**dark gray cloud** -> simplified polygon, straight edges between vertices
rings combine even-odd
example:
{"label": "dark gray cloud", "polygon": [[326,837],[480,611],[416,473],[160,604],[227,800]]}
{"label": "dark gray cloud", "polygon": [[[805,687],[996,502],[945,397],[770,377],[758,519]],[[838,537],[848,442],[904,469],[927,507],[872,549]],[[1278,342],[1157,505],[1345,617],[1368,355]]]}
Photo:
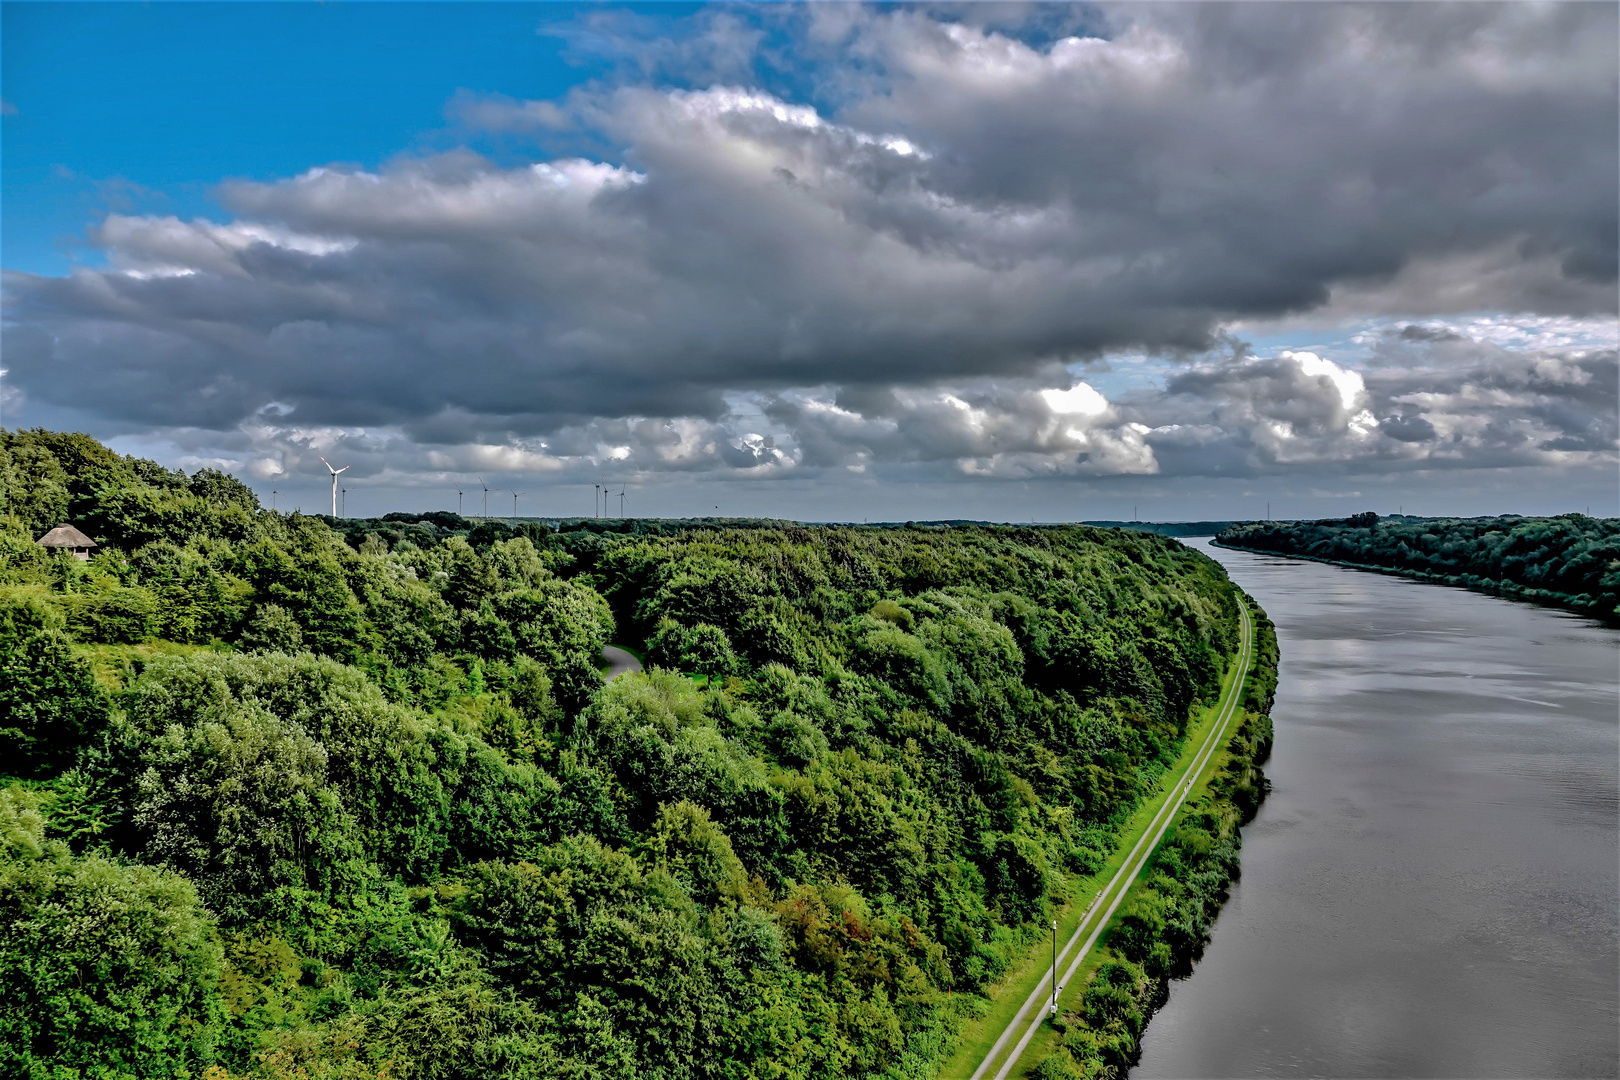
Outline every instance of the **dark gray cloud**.
{"label": "dark gray cloud", "polygon": [[1400,338],[1404,341],[1414,341],[1425,342],[1462,340],[1462,336],[1455,331],[1448,328],[1441,328],[1429,327],[1417,324],[1409,324],[1402,327],[1399,333]]}
{"label": "dark gray cloud", "polygon": [[1387,363],[1360,373],[1309,352],[1286,352],[1274,357],[1235,357],[1196,367],[1169,380],[1163,392],[1139,393],[1121,402],[1121,411],[1152,426],[1145,438],[1162,470],[1174,474],[1255,475],[1298,467],[1364,474],[1391,471],[1613,464],[1620,432],[1616,403],[1620,401],[1620,367],[1615,348],[1514,351],[1450,330],[1414,340],[1407,327],[1390,327],[1387,337],[1398,344],[1405,367]]}
{"label": "dark gray cloud", "polygon": [[[568,130],[606,148],[602,160],[556,159],[503,167],[464,151],[400,161],[378,172],[322,167],[278,182],[225,184],[230,222],[112,214],[92,232],[109,265],[58,279],[7,273],[4,342],[10,388],[24,407],[72,410],[117,430],[173,429],[274,477],[336,440],[402,474],[451,475],[483,468],[562,473],[612,461],[646,471],[776,473],[894,467],[922,474],[998,477],[1246,473],[1278,467],[1397,467],[1414,462],[1538,462],[1613,452],[1612,354],[1433,354],[1366,374],[1305,354],[1206,361],[1171,379],[1165,391],[1106,400],[1068,374],[1121,349],[1196,358],[1231,324],[1282,317],[1445,316],[1474,310],[1599,316],[1614,311],[1617,183],[1616,10],[1612,5],[1312,5],[1083,8],[1055,22],[1051,8],[728,10],[704,16],[701,34],[644,54],[641,71],[744,81],[767,50],[778,69],[801,64],[822,110],[751,88],[655,89],[635,80],[542,103],[462,95],[452,109],[463,121],[507,132]],[[618,15],[581,22],[576,45],[623,50]],[[1409,321],[1392,336],[1411,349],[1478,343]],[[792,27],[787,46],[759,28],[771,19]]]}
{"label": "dark gray cloud", "polygon": [[226,434],[192,428],[174,439],[192,465],[222,462],[272,484],[315,467],[315,454],[342,454],[357,480],[433,486],[481,475],[568,483],[609,474],[648,483],[712,476],[754,481],[872,479],[920,482],[1084,480],[1301,475],[1376,475],[1480,469],[1614,469],[1619,431],[1620,366],[1613,347],[1518,350],[1453,331],[1455,336],[1415,344],[1394,324],[1381,335],[1394,349],[1362,372],[1310,352],[1231,353],[1174,370],[1162,387],[1127,391],[1113,402],[1086,382],[1036,378],[970,378],[951,385],[841,393],[827,386],[729,396],[718,418],[598,418],[561,427],[546,435],[433,444],[399,428],[309,425],[273,407]]}

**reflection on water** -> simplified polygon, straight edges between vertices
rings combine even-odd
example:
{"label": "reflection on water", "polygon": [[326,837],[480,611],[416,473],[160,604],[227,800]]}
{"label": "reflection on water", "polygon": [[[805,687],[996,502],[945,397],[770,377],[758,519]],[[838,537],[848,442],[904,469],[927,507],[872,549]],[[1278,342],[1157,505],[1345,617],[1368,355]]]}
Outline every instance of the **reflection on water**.
{"label": "reflection on water", "polygon": [[1277,623],[1282,655],[1270,797],[1245,833],[1241,877],[1192,976],[1172,984],[1169,1002],[1149,1025],[1134,1078],[1273,1076],[1370,1077],[1613,1076],[1620,1072],[1620,723],[1620,632],[1557,611],[1387,576],[1214,548],[1197,539]]}

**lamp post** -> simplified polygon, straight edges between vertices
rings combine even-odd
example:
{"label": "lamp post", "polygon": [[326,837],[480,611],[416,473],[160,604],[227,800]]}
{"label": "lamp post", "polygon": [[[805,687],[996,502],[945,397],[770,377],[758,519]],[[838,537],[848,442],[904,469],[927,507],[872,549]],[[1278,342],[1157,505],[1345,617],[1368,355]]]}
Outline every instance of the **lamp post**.
{"label": "lamp post", "polygon": [[1055,918],[1051,923],[1052,937],[1051,991],[1050,1013],[1053,1018],[1057,1016],[1056,983],[1055,976],[1056,942],[1057,921]]}

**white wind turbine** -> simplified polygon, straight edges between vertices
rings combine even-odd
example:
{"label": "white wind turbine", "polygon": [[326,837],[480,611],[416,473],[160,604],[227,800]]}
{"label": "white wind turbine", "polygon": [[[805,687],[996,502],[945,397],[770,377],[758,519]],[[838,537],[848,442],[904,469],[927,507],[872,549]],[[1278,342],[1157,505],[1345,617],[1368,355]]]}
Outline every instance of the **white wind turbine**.
{"label": "white wind turbine", "polygon": [[512,494],[514,502],[513,519],[513,523],[515,524],[517,516],[517,501],[520,496],[528,493],[524,492],[520,492],[513,490]]}
{"label": "white wind turbine", "polygon": [[334,469],[322,455],[320,459],[327,467],[331,475],[332,484],[331,507],[331,517],[338,518],[338,476],[341,472],[346,471],[353,466],[346,466],[341,469]]}
{"label": "white wind turbine", "polygon": [[490,489],[480,476],[479,481],[483,491],[483,516],[486,520],[488,516],[488,493]]}

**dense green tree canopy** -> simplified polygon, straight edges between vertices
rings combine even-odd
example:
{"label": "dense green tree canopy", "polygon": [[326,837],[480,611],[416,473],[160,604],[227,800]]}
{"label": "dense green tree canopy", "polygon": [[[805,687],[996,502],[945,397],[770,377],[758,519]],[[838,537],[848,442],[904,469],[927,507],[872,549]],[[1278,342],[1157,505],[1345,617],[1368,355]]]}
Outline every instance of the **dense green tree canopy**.
{"label": "dense green tree canopy", "polygon": [[[0,734],[14,780],[0,808],[0,958],[7,1051],[24,1074],[62,1060],[80,1076],[413,1076],[835,1077],[931,1075],[957,1026],[957,1008],[1004,972],[1069,876],[1098,868],[1117,828],[1178,753],[1192,709],[1213,695],[1237,640],[1238,596],[1216,563],[1167,538],[1112,529],[991,527],[814,528],[783,523],[585,523],[559,531],[425,514],[354,523],[266,512],[234,478],[206,470],[190,477],[112,453],[84,436],[0,432],[6,503],[0,515]],[[1142,908],[1143,927],[1201,934],[1210,905],[1167,890],[1172,907]],[[88,564],[42,552],[32,541],[65,516],[101,544]],[[603,685],[597,664],[608,640],[646,651],[650,670]],[[1210,847],[1190,832],[1180,846],[1204,859]],[[106,1035],[119,1008],[130,1024]]]}
{"label": "dense green tree canopy", "polygon": [[1228,546],[1388,570],[1410,576],[1531,599],[1611,619],[1620,618],[1620,519],[1597,519],[1574,513],[1552,518],[1514,517],[1451,519],[1381,518],[1366,512],[1349,518],[1289,523],[1249,523],[1231,526],[1217,535],[1217,542]]}

